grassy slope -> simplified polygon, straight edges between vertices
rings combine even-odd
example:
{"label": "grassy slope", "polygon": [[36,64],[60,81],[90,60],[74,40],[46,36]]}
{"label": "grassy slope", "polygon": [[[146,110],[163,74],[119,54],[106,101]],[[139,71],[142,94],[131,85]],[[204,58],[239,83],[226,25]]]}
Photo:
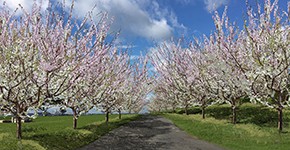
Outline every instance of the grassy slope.
{"label": "grassy slope", "polygon": [[0,150],[5,149],[9,150],[14,149],[19,149],[19,148],[32,150],[33,149],[54,149],[61,150],[74,149],[80,147],[89,143],[95,140],[100,136],[117,127],[134,119],[139,116],[135,115],[123,115],[123,118],[121,120],[117,119],[117,115],[111,115],[110,118],[111,120],[107,127],[104,122],[104,115],[92,115],[88,116],[81,116],[78,121],[78,129],[73,131],[72,126],[72,116],[66,116],[44,117],[40,117],[36,119],[31,123],[27,123],[23,124],[23,141],[17,141],[15,137],[16,135],[16,124],[0,124]]}
{"label": "grassy slope", "polygon": [[253,124],[241,124],[233,125],[229,123],[225,120],[219,120],[211,118],[207,118],[203,120],[200,115],[188,115],[190,116],[175,114],[164,114],[165,117],[173,121],[178,127],[192,135],[200,139],[215,143],[219,145],[228,149],[235,150],[288,150],[290,147],[290,131],[289,127],[285,127],[285,133],[279,134],[275,127],[263,127]]}

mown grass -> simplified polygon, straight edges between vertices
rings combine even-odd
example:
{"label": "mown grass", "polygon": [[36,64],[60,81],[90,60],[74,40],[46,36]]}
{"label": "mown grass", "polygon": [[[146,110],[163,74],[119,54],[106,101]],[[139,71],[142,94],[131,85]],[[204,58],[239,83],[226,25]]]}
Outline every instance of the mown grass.
{"label": "mown grass", "polygon": [[0,120],[5,120],[10,121],[11,119],[11,117],[10,116],[4,117],[6,116],[0,116]]}
{"label": "mown grass", "polygon": [[163,114],[163,116],[173,121],[175,125],[197,138],[203,140],[219,145],[227,149],[234,150],[289,150],[290,146],[290,128],[286,125],[283,132],[279,133],[276,127],[261,126],[256,124],[250,123],[242,123],[234,125],[223,119],[219,120],[211,117],[205,118],[207,119],[202,119],[200,114],[190,115],[186,116],[181,114]]}
{"label": "mown grass", "polygon": [[31,150],[70,150],[78,148],[90,143],[111,130],[120,126],[137,118],[138,118],[138,115],[123,115],[121,120],[117,119],[117,115],[111,115],[109,124],[107,126],[104,121],[104,115],[91,115],[87,116],[81,116],[78,121],[78,127],[76,130],[72,129],[72,116],[53,116],[39,117],[32,122],[23,124],[23,138],[20,142],[16,138],[16,124],[8,123],[0,124],[0,150],[12,150],[16,149]]}
{"label": "mown grass", "polygon": [[[277,126],[278,117],[278,113],[277,110],[261,105],[249,103],[245,103],[238,107],[236,111],[237,115],[237,123],[242,124],[254,124],[263,127],[272,127]],[[207,117],[212,117],[219,120],[226,120],[230,121],[232,118],[232,109],[230,105],[226,104],[221,104],[223,105],[212,105],[206,108],[205,113]],[[290,109],[286,107],[283,111],[283,114],[284,126],[289,126],[290,120]],[[201,114],[202,111],[200,107],[196,106],[197,107],[192,107],[188,109],[189,114]],[[180,114],[184,114],[184,109],[179,108],[175,113]],[[168,111],[169,113],[173,113],[172,111]]]}

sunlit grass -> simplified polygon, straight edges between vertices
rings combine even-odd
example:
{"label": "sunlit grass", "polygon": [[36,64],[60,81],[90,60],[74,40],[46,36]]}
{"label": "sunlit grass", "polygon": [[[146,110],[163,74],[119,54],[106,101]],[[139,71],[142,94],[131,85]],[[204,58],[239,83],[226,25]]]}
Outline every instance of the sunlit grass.
{"label": "sunlit grass", "polygon": [[110,122],[107,126],[104,121],[105,117],[104,115],[90,115],[88,116],[81,116],[78,121],[78,129],[74,130],[73,128],[73,120],[72,116],[53,116],[39,117],[32,122],[23,124],[23,140],[19,141],[16,138],[16,124],[6,123],[0,124],[0,149],[3,150],[23,149],[26,150],[42,150],[46,149],[51,150],[64,150],[75,149],[79,147],[83,146],[92,142],[102,135],[103,135],[113,129],[118,127],[123,124],[135,119],[139,116],[137,115],[123,115],[121,120],[117,119],[118,115],[110,115]]}
{"label": "sunlit grass", "polygon": [[255,124],[240,124],[234,125],[228,122],[228,120],[219,120],[211,118],[202,119],[200,115],[189,115],[189,116],[177,114],[164,114],[165,117],[173,121],[178,127],[187,132],[193,136],[199,139],[205,140],[218,145],[227,149],[236,150],[288,150],[290,146],[290,136],[289,127],[286,126],[283,133],[279,133],[275,127],[262,127]]}
{"label": "sunlit grass", "polygon": [[41,146],[38,142],[31,140],[22,140],[21,143],[23,146],[24,147],[28,147],[32,149],[39,150],[45,150],[45,148]]}

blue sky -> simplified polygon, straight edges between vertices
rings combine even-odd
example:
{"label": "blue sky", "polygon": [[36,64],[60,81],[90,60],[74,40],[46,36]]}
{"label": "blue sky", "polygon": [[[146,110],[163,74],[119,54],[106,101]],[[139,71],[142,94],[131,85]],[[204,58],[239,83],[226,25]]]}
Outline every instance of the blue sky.
{"label": "blue sky", "polygon": [[[213,13],[216,9],[221,14],[226,6],[228,6],[228,14],[231,21],[236,21],[239,25],[243,25],[243,17],[245,14],[246,8],[246,4],[245,0],[155,0],[79,0],[75,0],[75,8],[74,15],[80,17],[84,16],[89,11],[96,5],[95,12],[105,11],[110,15],[108,16],[115,19],[111,27],[111,30],[116,31],[122,31],[117,41],[120,47],[127,47],[132,51],[132,55],[137,56],[142,52],[144,54],[147,52],[158,43],[171,38],[174,37],[175,39],[184,36],[185,38],[190,40],[194,36],[199,37],[203,34],[208,35],[214,30],[214,26],[212,18]],[[5,0],[11,9],[15,9],[19,3],[29,10],[32,6],[33,0]],[[279,6],[286,10],[288,0],[279,0]],[[43,9],[48,6],[48,0],[42,0]],[[254,6],[256,0],[249,0],[250,5]],[[66,0],[67,5],[70,5],[71,0]],[[263,2],[265,0],[258,0],[259,2]],[[64,1],[62,0],[53,0],[56,1]],[[1,4],[4,0],[0,0]]]}

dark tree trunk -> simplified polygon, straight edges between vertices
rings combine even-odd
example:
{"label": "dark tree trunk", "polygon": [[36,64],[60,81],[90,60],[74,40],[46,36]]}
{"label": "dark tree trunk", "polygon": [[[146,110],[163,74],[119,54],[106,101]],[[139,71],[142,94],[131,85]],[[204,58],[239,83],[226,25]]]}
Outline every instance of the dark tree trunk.
{"label": "dark tree trunk", "polygon": [[16,132],[17,136],[17,139],[21,140],[22,138],[22,124],[21,119],[22,121],[20,114],[19,116],[20,112],[20,106],[17,102],[16,107],[16,111],[15,118],[16,116],[15,120],[16,118],[17,133]]}
{"label": "dark tree trunk", "polygon": [[73,109],[73,129],[76,129],[77,128],[77,124],[78,118],[76,110]]}
{"label": "dark tree trunk", "polygon": [[172,106],[173,111],[171,112],[176,113],[176,107],[174,103]]}
{"label": "dark tree trunk", "polygon": [[22,137],[22,124],[21,120],[22,120],[20,116],[18,114],[16,117],[17,131],[17,137],[20,141]]}
{"label": "dark tree trunk", "polygon": [[206,107],[202,106],[202,118],[205,119],[205,108]]}
{"label": "dark tree trunk", "polygon": [[106,121],[106,124],[108,124],[109,120],[109,111],[107,109],[106,114],[106,119],[105,117]]}
{"label": "dark tree trunk", "polygon": [[236,106],[232,106],[232,123],[235,124],[236,124],[237,121],[236,116],[237,118],[236,113]]}
{"label": "dark tree trunk", "polygon": [[73,121],[73,129],[76,129],[77,127],[77,122],[78,118],[74,116]]}
{"label": "dark tree trunk", "polygon": [[281,107],[279,108],[278,109],[278,128],[279,132],[281,132],[283,128],[283,108]]}
{"label": "dark tree trunk", "polygon": [[277,108],[278,112],[278,128],[279,132],[282,132],[283,128],[283,111],[282,100],[285,99],[287,94],[285,93],[286,94],[282,93],[279,93],[279,100],[278,98],[279,102],[279,107]]}
{"label": "dark tree trunk", "polygon": [[185,110],[185,114],[188,115],[189,115],[188,110],[188,105],[186,103]]}
{"label": "dark tree trunk", "polygon": [[122,117],[121,114],[121,110],[119,109],[118,111],[119,115],[119,119],[123,118]]}

